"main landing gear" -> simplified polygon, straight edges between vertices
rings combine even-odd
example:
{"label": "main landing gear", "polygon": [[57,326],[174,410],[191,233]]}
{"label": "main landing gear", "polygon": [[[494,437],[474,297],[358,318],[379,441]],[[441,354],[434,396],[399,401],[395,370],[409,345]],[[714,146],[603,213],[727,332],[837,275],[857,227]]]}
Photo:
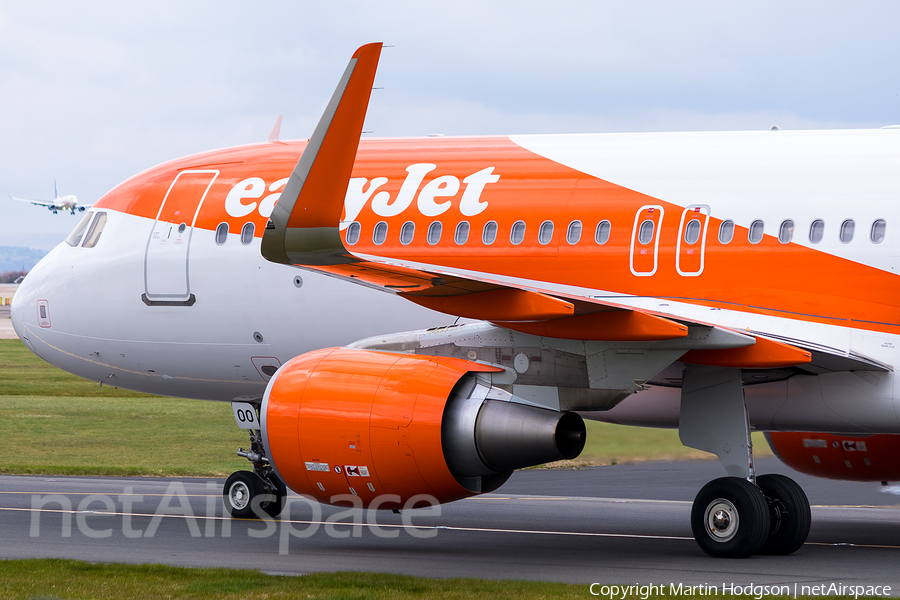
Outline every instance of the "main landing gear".
{"label": "main landing gear", "polygon": [[253,465],[253,471],[238,471],[230,475],[223,487],[223,502],[228,513],[235,518],[261,518],[267,515],[273,518],[278,516],[284,508],[287,494],[287,489],[283,481],[278,477],[265,454],[259,423],[259,406],[243,402],[233,402],[233,407],[238,426],[249,431],[251,444],[249,450],[239,449],[237,454],[248,459]]}
{"label": "main landing gear", "polygon": [[679,432],[682,442],[688,446],[715,453],[731,476],[710,481],[701,489],[694,500],[691,516],[691,528],[696,541],[704,552],[712,557],[742,558],[757,554],[784,555],[792,553],[804,544],[810,530],[811,516],[809,501],[800,486],[790,478],[777,474],[756,476],[754,471],[748,419],[739,369],[689,365],[684,374]]}
{"label": "main landing gear", "polygon": [[725,477],[714,480],[703,487],[695,498],[691,516],[692,532],[700,548],[709,555],[715,557],[743,558],[756,554],[783,555],[791,554],[803,545],[809,533],[811,518],[809,502],[799,485],[790,478],[777,474],[758,476],[755,486],[748,480],[737,477]]}

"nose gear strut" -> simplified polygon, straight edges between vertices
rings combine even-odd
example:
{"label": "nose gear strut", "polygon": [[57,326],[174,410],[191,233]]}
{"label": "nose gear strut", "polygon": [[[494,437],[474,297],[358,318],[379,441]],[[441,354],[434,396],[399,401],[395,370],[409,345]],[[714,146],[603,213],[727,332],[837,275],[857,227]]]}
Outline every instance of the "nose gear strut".
{"label": "nose gear strut", "polygon": [[[286,486],[273,469],[267,457],[262,441],[261,431],[251,427],[260,423],[259,416],[260,405],[243,402],[234,405],[240,404],[241,408],[235,407],[236,420],[239,426],[248,430],[250,437],[250,447],[248,451],[242,447],[237,451],[237,455],[248,459],[253,466],[253,471],[238,471],[230,475],[223,487],[223,502],[228,513],[235,518],[256,518],[277,517],[284,509],[287,493]],[[236,418],[241,412],[241,419]],[[247,413],[251,409],[253,414]]]}

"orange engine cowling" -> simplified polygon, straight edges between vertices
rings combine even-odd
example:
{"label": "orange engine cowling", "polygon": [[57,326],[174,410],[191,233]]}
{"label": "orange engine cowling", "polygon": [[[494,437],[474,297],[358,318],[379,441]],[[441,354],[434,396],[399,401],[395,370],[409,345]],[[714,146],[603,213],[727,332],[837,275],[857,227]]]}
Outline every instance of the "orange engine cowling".
{"label": "orange engine cowling", "polygon": [[580,416],[526,405],[509,393],[490,384],[490,374],[502,369],[454,358],[421,356],[333,347],[301,355],[286,363],[269,382],[262,404],[262,432],[269,460],[285,483],[296,492],[330,504],[347,504],[347,494],[358,497],[363,506],[389,509],[401,507],[413,497],[425,494],[442,503],[493,490],[503,484],[514,469],[577,456],[584,447],[585,428]]}
{"label": "orange engine cowling", "polygon": [[766,437],[773,451],[785,464],[802,473],[825,478],[856,481],[900,481],[900,461],[895,460],[900,452],[900,435],[880,434],[862,437],[819,433],[785,432],[767,432]]}

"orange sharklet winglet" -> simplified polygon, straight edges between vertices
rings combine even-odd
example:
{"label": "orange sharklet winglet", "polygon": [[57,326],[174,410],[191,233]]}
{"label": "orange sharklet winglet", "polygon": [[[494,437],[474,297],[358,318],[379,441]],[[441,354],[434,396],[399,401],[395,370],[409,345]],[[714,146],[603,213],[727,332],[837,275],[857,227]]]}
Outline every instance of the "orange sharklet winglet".
{"label": "orange sharklet winglet", "polygon": [[688,327],[683,324],[661,317],[637,311],[619,310],[611,310],[564,318],[538,322],[524,323],[494,322],[498,325],[521,332],[540,336],[564,339],[577,339],[591,341],[656,341],[682,338],[688,336]]}
{"label": "orange sharklet winglet", "polygon": [[492,321],[535,321],[572,316],[574,312],[574,304],[539,292],[509,288],[481,292],[450,296],[426,296],[401,293],[404,298],[433,310],[467,318]]}
{"label": "orange sharklet winglet", "polygon": [[809,363],[813,360],[810,352],[794,346],[762,337],[756,335],[756,343],[752,345],[738,348],[718,350],[691,350],[681,357],[682,362],[712,366],[743,368],[780,368]]}
{"label": "orange sharklet winglet", "polygon": [[382,43],[372,43],[359,48],[351,59],[328,105],[292,173],[273,211],[262,240],[261,253],[270,261],[287,264],[317,265],[356,262],[344,249],[340,238],[339,225],[349,182],[356,156],[382,47]]}

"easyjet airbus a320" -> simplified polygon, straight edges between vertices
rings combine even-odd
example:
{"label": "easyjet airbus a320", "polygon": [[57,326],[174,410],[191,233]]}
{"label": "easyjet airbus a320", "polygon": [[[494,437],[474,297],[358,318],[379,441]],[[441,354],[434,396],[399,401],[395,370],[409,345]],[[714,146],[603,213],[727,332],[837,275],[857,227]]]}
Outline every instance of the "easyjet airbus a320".
{"label": "easyjet airbus a320", "polygon": [[810,505],[800,486],[785,476],[755,473],[749,431],[813,431],[860,435],[900,433],[900,381],[893,375],[900,353],[900,130],[572,135],[359,140],[382,45],[370,44],[355,53],[309,142],[270,142],[204,153],[161,165],[125,181],[97,202],[71,235],[31,272],[16,294],[11,314],[20,337],[41,357],[79,375],[123,387],[170,395],[235,402],[235,413],[250,431],[252,471],[233,473],[222,490],[227,508],[234,515],[279,514],[287,487],[321,501],[393,509],[423,494],[445,502],[497,489],[516,468],[577,456],[584,445],[584,418],[677,426],[684,444],[717,454],[728,473],[699,490],[690,518],[695,538],[706,554],[724,557],[792,553],[803,545],[810,528]]}

